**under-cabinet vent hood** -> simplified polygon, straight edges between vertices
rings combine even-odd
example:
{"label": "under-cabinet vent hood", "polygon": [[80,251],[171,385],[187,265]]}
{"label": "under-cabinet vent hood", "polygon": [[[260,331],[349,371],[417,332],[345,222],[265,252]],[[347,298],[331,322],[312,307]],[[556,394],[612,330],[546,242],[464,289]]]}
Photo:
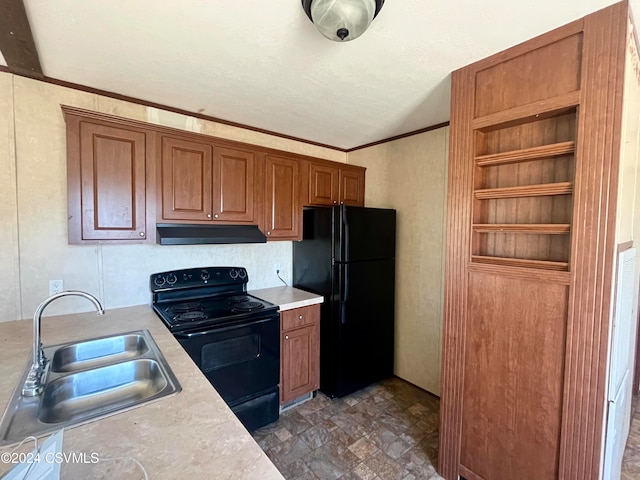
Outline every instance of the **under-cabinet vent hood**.
{"label": "under-cabinet vent hood", "polygon": [[213,225],[191,224],[157,224],[157,243],[164,245],[186,245],[209,244],[228,244],[251,243],[266,243],[266,236],[260,231],[256,225]]}

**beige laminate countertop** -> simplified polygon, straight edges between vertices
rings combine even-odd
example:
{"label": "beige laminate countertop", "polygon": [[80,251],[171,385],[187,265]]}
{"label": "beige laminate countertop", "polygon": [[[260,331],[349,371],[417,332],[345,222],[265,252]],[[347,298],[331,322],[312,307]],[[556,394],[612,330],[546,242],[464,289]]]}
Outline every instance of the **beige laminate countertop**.
{"label": "beige laminate countertop", "polygon": [[[65,430],[63,452],[97,453],[100,460],[94,464],[71,463],[62,465],[62,479],[143,479],[142,471],[130,460],[107,460],[116,457],[134,457],[145,467],[150,479],[172,480],[180,478],[246,480],[283,480],[282,476],[179,344],[147,305],[109,310],[102,318],[92,312],[72,315],[42,318],[42,340],[45,346],[142,329],[149,330],[182,387],[181,393],[91,423]],[[26,365],[32,348],[32,321],[0,322],[0,407],[3,412]],[[0,462],[0,475],[10,469],[11,465]],[[34,442],[30,443],[19,451],[32,451]],[[0,451],[11,451],[11,447],[2,447]]]}
{"label": "beige laminate countertop", "polygon": [[283,311],[302,307],[316,304],[323,303],[324,299],[322,296],[311,293],[295,288],[286,286],[276,287],[249,291],[250,294],[269,302],[279,306],[279,310]]}

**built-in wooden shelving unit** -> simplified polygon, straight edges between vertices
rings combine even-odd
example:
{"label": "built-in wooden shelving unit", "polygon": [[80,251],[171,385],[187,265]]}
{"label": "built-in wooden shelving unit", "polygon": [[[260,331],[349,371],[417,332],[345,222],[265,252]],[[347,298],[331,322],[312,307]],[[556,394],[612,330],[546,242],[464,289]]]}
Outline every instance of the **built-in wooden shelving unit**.
{"label": "built-in wooden shelving unit", "polygon": [[569,271],[575,161],[576,110],[574,103],[579,97],[573,93],[551,101],[547,110],[539,111],[542,115],[532,115],[529,106],[486,117],[477,122],[474,167],[472,246],[471,262],[503,266],[562,271]]}

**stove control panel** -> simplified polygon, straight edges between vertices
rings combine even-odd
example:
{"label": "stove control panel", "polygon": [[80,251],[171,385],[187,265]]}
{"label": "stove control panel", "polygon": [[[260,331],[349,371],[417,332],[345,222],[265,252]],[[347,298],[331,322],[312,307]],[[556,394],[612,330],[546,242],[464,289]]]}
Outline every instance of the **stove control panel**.
{"label": "stove control panel", "polygon": [[187,269],[156,273],[150,276],[150,288],[152,292],[180,289],[203,286],[216,286],[244,284],[248,282],[248,275],[246,269],[242,267],[209,267],[203,268]]}

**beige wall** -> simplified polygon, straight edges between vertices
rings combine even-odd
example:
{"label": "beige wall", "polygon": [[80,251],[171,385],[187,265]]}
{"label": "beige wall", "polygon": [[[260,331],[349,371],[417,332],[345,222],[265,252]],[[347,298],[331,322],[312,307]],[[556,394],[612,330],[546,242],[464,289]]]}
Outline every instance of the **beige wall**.
{"label": "beige wall", "polygon": [[[640,287],[640,225],[640,58],[633,34],[633,27],[630,23],[627,41],[627,51],[625,67],[625,82],[624,87],[620,168],[616,228],[616,244],[632,241],[636,249],[636,271],[634,282],[633,318],[637,318],[638,298]],[[632,334],[629,338],[630,348],[629,366],[633,367],[635,355],[636,323],[634,323]]]}
{"label": "beige wall", "polygon": [[[110,308],[149,303],[148,278],[150,273],[177,268],[220,265],[238,265],[247,267],[250,277],[249,288],[260,288],[279,285],[279,281],[273,273],[273,263],[280,263],[286,280],[291,276],[291,242],[274,242],[256,245],[200,246],[115,245],[87,246],[67,245],[66,163],[65,125],[60,104],[73,106],[205,133],[336,161],[346,161],[346,153],[238,128],[195,119],[130,103],[7,74],[0,73],[0,242],[0,279],[0,321],[30,317],[40,301],[47,297],[49,279],[63,279],[65,289],[82,289],[97,295]],[[90,310],[90,305],[79,299],[68,298],[51,305],[45,313],[50,315]]]}
{"label": "beige wall", "polygon": [[433,393],[439,394],[440,378],[441,339],[443,308],[444,230],[445,225],[446,185],[449,128],[436,130],[348,153],[348,163],[366,167],[366,195],[365,202],[367,206],[393,208],[397,210],[395,369],[396,375]]}

